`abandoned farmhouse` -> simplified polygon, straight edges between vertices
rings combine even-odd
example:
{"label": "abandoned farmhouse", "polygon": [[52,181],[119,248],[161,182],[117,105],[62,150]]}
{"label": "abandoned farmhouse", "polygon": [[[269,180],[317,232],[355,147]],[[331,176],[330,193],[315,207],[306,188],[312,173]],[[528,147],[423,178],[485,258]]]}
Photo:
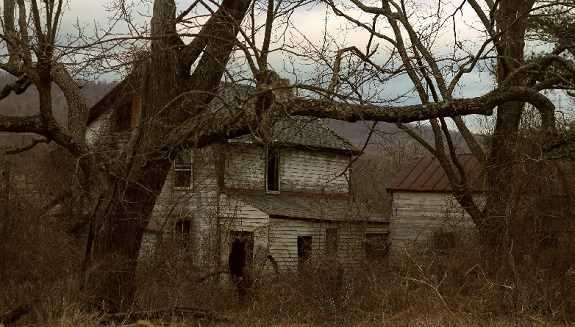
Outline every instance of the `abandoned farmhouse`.
{"label": "abandoned farmhouse", "polygon": [[[351,165],[360,151],[329,128],[321,120],[302,117],[284,117],[273,124],[270,141],[264,142],[253,133],[200,148],[183,148],[171,158],[172,166],[147,226],[141,251],[143,256],[152,253],[161,240],[170,239],[183,244],[195,263],[201,266],[219,266],[226,262],[233,240],[240,239],[252,264],[281,271],[294,270],[306,263],[333,258],[345,267],[353,267],[363,262],[385,257],[390,250],[396,251],[414,242],[426,241],[435,247],[450,247],[452,232],[472,226],[472,221],[452,194],[447,176],[436,159],[424,156],[397,172],[387,191],[391,198],[391,215],[385,216],[377,212],[369,212],[352,193]],[[138,97],[134,97],[114,109],[91,113],[88,137],[90,145],[101,151],[120,151],[141,122]],[[464,170],[478,204],[484,203],[485,185],[484,174],[480,164],[472,155],[460,154],[458,159]],[[222,87],[219,94],[211,103],[209,110],[229,110],[249,96],[253,89],[246,87]],[[99,136],[109,134],[109,130],[116,132],[110,140]]]}
{"label": "abandoned farmhouse", "polygon": [[[282,271],[296,269],[307,262],[327,258],[337,259],[342,265],[352,267],[366,259],[374,259],[385,256],[389,242],[388,219],[366,211],[356,202],[350,188],[350,164],[359,151],[318,120],[292,116],[277,122],[272,127],[272,142],[264,145],[251,134],[199,149],[179,151],[173,159],[173,168],[166,181],[146,230],[142,251],[143,255],[153,251],[156,243],[164,236],[181,240],[193,255],[195,263],[204,266],[217,266],[226,261],[232,240],[239,237],[244,242],[249,258],[260,267],[267,266]],[[109,151],[121,151],[122,143],[138,124],[138,101],[132,101],[122,107],[126,112],[111,111],[94,114],[91,120],[89,142],[94,148]],[[214,100],[211,110],[220,110],[236,97],[243,95],[224,89],[221,97],[229,101]],[[98,137],[104,128],[117,131],[115,140],[105,140]]]}

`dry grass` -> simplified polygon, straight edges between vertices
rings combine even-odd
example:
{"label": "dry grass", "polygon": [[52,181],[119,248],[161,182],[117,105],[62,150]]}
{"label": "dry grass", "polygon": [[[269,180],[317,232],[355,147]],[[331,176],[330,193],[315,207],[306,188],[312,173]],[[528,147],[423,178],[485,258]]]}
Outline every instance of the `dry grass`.
{"label": "dry grass", "polygon": [[[525,257],[520,261],[503,258],[496,263],[481,254],[472,238],[465,239],[447,253],[434,251],[422,246],[397,254],[387,261],[340,274],[338,267],[323,265],[310,268],[305,272],[262,276],[255,281],[249,303],[239,303],[233,289],[225,282],[227,275],[221,275],[219,284],[214,278],[200,281],[205,272],[195,268],[184,253],[156,256],[165,259],[144,261],[140,268],[138,303],[133,309],[146,312],[172,307],[200,308],[228,321],[216,323],[210,320],[183,318],[177,315],[165,317],[159,321],[150,316],[148,326],[230,326],[519,326],[556,326],[566,325],[573,320],[575,311],[575,277],[571,268],[574,261],[568,250],[554,249],[536,256]],[[80,304],[83,297],[77,290],[77,284],[73,279],[55,278],[59,274],[70,273],[72,265],[63,264],[72,258],[48,255],[47,249],[31,242],[20,244],[21,253],[26,255],[20,263],[12,256],[12,264],[20,264],[2,272],[8,279],[3,279],[1,312],[25,301],[39,298],[32,313],[19,323],[23,326],[99,326],[103,316],[83,310]],[[62,250],[71,244],[57,242],[50,251]],[[36,257],[35,250],[48,257],[41,260]]]}
{"label": "dry grass", "polygon": [[[140,286],[134,310],[149,313],[161,309],[177,307],[196,308],[215,317],[224,318],[228,322],[215,322],[211,319],[190,318],[174,314],[157,319],[157,315],[146,317],[149,326],[446,326],[566,326],[575,319],[575,255],[569,242],[562,240],[558,247],[538,248],[536,252],[514,251],[512,255],[495,258],[484,254],[472,236],[460,234],[456,248],[441,252],[422,245],[398,253],[384,262],[359,267],[342,275],[337,266],[323,264],[299,273],[256,276],[249,303],[239,303],[234,289],[230,287],[225,274],[217,278],[202,279],[206,272],[193,266],[189,255],[172,244],[161,249],[156,257],[141,262],[138,282]],[[87,311],[81,304],[87,296],[78,291],[77,273],[82,251],[81,244],[60,231],[54,222],[38,220],[39,213],[23,212],[16,219],[0,221],[0,237],[3,241],[0,247],[0,314],[23,303],[34,302],[34,310],[18,323],[22,326],[99,326],[104,318],[101,314]]]}

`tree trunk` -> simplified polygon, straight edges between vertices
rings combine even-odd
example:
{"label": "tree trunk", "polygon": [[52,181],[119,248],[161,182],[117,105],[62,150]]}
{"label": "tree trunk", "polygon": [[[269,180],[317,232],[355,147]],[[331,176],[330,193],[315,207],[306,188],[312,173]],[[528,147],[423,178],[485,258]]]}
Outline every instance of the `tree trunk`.
{"label": "tree trunk", "polygon": [[[498,106],[496,123],[486,168],[489,191],[486,203],[486,221],[478,227],[485,243],[490,248],[500,250],[506,249],[510,241],[509,232],[511,204],[511,196],[514,178],[514,151],[521,118],[524,106],[524,102],[509,102]],[[497,82],[501,84],[509,74],[524,62],[524,53],[527,13],[533,5],[533,0],[508,0],[501,2],[496,17],[498,29],[502,34],[500,42],[504,53],[500,53],[497,64]],[[510,82],[509,86],[522,86],[524,82],[523,76],[518,76]]]}
{"label": "tree trunk", "polygon": [[108,312],[118,312],[129,307],[133,304],[136,288],[136,268],[139,255],[141,242],[157,197],[161,190],[170,167],[170,162],[166,160],[161,160],[151,164],[142,176],[134,181],[116,180],[110,197],[101,208],[101,212],[99,216],[103,221],[97,231],[93,253],[93,264],[89,274],[89,286],[95,293],[97,303],[104,310]]}
{"label": "tree trunk", "polygon": [[[102,184],[111,185],[98,191],[108,199],[102,204],[96,217],[96,233],[93,260],[88,286],[95,291],[96,300],[106,311],[117,312],[133,305],[136,291],[135,277],[140,245],[151,214],[171,166],[170,157],[179,144],[166,144],[166,137],[186,120],[194,119],[194,114],[202,111],[213,98],[221,80],[230,54],[234,47],[239,24],[247,11],[251,0],[225,0],[215,15],[216,35],[204,35],[210,39],[206,43],[204,53],[193,75],[189,74],[189,67],[185,68],[187,59],[182,54],[183,44],[176,33],[176,6],[174,0],[155,0],[151,28],[151,53],[149,59],[140,64],[139,81],[137,96],[141,101],[139,124],[119,159],[121,168],[116,170],[123,172],[121,178],[110,174]],[[190,91],[198,91],[195,95]]]}

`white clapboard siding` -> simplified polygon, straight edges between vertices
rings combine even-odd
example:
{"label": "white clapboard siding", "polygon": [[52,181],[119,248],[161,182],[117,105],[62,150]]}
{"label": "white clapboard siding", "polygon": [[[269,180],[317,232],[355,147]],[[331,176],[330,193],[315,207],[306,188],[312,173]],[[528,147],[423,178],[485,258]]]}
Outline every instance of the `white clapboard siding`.
{"label": "white clapboard siding", "polygon": [[300,220],[282,219],[270,218],[269,251],[278,264],[280,271],[296,270],[298,266],[298,253],[297,242],[298,236],[312,236],[312,257],[315,258],[319,254],[323,253],[323,245],[321,223],[309,221]]}
{"label": "white clapboard siding", "polygon": [[348,185],[347,177],[348,173],[346,170],[349,164],[350,156],[321,152],[305,151],[293,149],[286,149],[281,151],[280,156],[280,190],[285,191],[331,192],[348,192]]}
{"label": "white clapboard siding", "polygon": [[232,146],[228,146],[226,149],[225,182],[225,186],[230,188],[247,189],[263,189],[265,184],[265,154],[262,147],[240,145],[239,144]]}
{"label": "white clapboard siding", "polygon": [[[267,254],[268,240],[268,215],[255,208],[240,201],[231,199],[224,194],[217,195],[216,193],[209,194],[204,193],[200,194],[197,215],[194,212],[194,219],[196,223],[198,233],[196,235],[198,242],[198,260],[208,266],[212,265],[214,256],[218,250],[217,243],[219,238],[221,242],[219,249],[221,257],[221,263],[226,266],[229,253],[229,239],[230,231],[246,231],[254,233],[254,252],[263,255],[264,259]],[[219,196],[220,202],[220,207],[217,206],[217,200]],[[218,238],[218,230],[220,234]]]}
{"label": "white clapboard siding", "polygon": [[[347,269],[358,268],[365,259],[365,237],[366,233],[375,233],[388,234],[389,232],[387,225],[381,224],[359,223],[340,223],[337,225],[338,229],[338,239],[337,262]],[[325,226],[332,229],[335,225],[330,224]],[[323,243],[325,248],[328,243]],[[325,229],[324,231],[324,242],[325,242]]]}
{"label": "white clapboard siding", "polygon": [[[457,202],[453,195],[449,193],[415,192],[394,192],[392,204],[392,238],[395,245],[401,245],[411,241],[425,240],[433,231],[439,228],[446,229],[461,228],[465,228],[473,226],[472,222],[469,216]],[[481,207],[484,201],[483,195],[476,195],[476,200]]]}

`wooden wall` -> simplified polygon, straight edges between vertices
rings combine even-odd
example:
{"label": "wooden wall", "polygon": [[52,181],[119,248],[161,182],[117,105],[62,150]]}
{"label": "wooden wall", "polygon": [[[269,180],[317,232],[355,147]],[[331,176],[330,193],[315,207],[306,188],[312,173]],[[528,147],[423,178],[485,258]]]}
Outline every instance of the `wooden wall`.
{"label": "wooden wall", "polygon": [[364,242],[366,233],[388,233],[388,227],[383,224],[355,223],[337,222],[323,222],[287,219],[270,218],[270,231],[269,252],[274,257],[281,271],[297,270],[298,266],[298,253],[297,242],[298,236],[312,236],[312,263],[326,258],[326,230],[329,228],[338,228],[338,239],[337,262],[347,269],[353,269],[358,267],[365,259],[365,251]]}
{"label": "wooden wall", "polygon": [[[394,248],[404,246],[413,241],[426,241],[433,231],[441,228],[445,230],[450,230],[473,227],[473,224],[469,216],[458,203],[452,194],[448,193],[414,192],[394,192],[392,202],[391,238],[392,237]],[[477,194],[476,200],[482,205],[484,197]]]}
{"label": "wooden wall", "polygon": [[[348,192],[347,168],[351,159],[349,155],[336,154],[328,152],[305,150],[290,148],[280,148],[280,191],[327,192]],[[261,190],[265,190],[266,158],[264,148],[259,146],[234,144],[227,147],[225,151],[226,159],[225,186],[231,188]]]}
{"label": "wooden wall", "polygon": [[326,192],[349,192],[349,184],[347,179],[348,173],[346,170],[351,160],[350,156],[326,152],[312,151],[304,151],[290,148],[281,150],[280,157],[280,190],[285,191]]}

